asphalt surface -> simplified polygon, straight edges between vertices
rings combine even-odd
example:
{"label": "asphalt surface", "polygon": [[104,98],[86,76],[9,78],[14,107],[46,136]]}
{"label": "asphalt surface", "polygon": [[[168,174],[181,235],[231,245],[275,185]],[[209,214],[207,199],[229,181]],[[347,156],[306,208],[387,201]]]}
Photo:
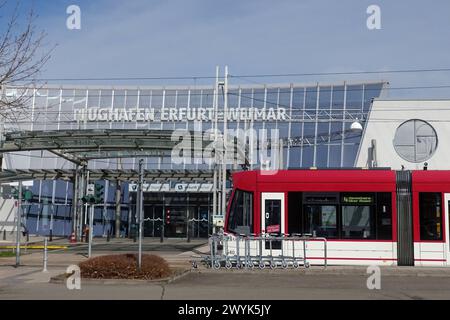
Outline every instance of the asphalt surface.
{"label": "asphalt surface", "polygon": [[[106,284],[81,279],[81,290],[69,290],[64,283],[50,283],[50,278],[64,273],[69,265],[78,263],[86,260],[87,245],[85,243],[72,245],[67,249],[49,252],[48,273],[42,272],[42,252],[38,251],[21,257],[21,267],[13,268],[15,257],[0,258],[0,299],[33,299],[43,300],[66,299],[71,300],[86,299],[103,300],[120,299],[173,300],[177,299],[210,300],[238,300],[242,299],[259,300],[344,299],[404,299],[411,300],[434,299],[450,299],[450,268],[392,267],[381,267],[381,289],[369,290],[367,286],[368,275],[366,267],[329,267],[325,270],[319,266],[308,269],[267,270],[215,270],[202,267],[191,270],[189,261],[193,254],[207,252],[208,248],[205,240],[193,240],[190,244],[184,239],[169,239],[162,244],[156,239],[146,239],[143,246],[145,253],[157,254],[165,258],[172,267],[183,268],[191,271],[173,282],[163,284],[143,282],[135,283],[126,283],[119,281],[110,281]],[[124,239],[117,239],[107,243],[105,239],[96,239],[93,248],[94,256],[127,251],[137,252],[137,243]],[[67,240],[53,242],[68,245]]]}
{"label": "asphalt surface", "polygon": [[39,270],[23,267],[20,271],[4,268],[0,269],[0,299],[35,299],[42,300],[65,299],[93,299],[97,300],[126,299],[139,300],[143,299],[156,300],[194,299],[205,300],[228,300],[232,299],[267,300],[336,299],[340,300],[353,299],[399,299],[403,300],[444,299],[450,299],[450,278],[449,274],[440,275],[438,270],[432,271],[427,274],[405,273],[398,275],[389,272],[381,277],[381,289],[368,290],[367,285],[368,275],[361,269],[344,269],[335,272],[331,270],[322,273],[319,269],[312,272],[303,270],[251,271],[242,272],[205,270],[206,271],[192,271],[179,279],[167,284],[138,283],[134,284],[124,284],[119,281],[108,284],[95,284],[81,280],[81,290],[69,290],[64,283],[53,284],[48,282],[51,276],[58,274],[59,270],[53,270],[49,273],[43,273]]}

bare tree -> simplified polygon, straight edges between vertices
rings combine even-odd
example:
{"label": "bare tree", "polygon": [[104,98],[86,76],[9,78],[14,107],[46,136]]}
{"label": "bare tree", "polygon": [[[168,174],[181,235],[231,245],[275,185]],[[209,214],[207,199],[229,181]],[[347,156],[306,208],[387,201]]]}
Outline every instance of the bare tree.
{"label": "bare tree", "polygon": [[19,0],[16,0],[10,15],[5,19],[1,13],[5,11],[8,4],[8,0],[4,0],[0,5],[0,18],[6,25],[0,27],[4,32],[0,34],[0,117],[8,119],[17,119],[27,105],[27,101],[31,98],[31,94],[27,88],[36,87],[37,83],[37,76],[50,57],[51,50],[44,50],[44,40],[46,36],[45,31],[36,31],[35,21],[37,17],[32,8],[27,11],[26,16],[21,16],[21,5]]}

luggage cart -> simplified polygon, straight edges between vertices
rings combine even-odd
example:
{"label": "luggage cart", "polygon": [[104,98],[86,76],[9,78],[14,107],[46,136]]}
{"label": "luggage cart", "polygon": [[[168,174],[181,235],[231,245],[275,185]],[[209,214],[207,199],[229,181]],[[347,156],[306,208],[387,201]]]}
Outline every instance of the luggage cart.
{"label": "luggage cart", "polygon": [[252,243],[255,243],[256,234],[253,234],[253,233],[248,236],[244,236],[244,251],[245,249],[244,256],[244,267],[247,269],[253,269],[255,266],[255,262],[251,251],[252,247]]}
{"label": "luggage cart", "polygon": [[[255,234],[246,235],[242,234],[236,235],[229,235],[217,234],[210,236],[209,241],[210,252],[205,256],[195,256],[208,266],[214,269],[219,269],[223,266],[227,269],[238,268],[254,269],[256,265],[260,270],[268,267],[272,269],[279,267],[283,269],[290,267],[297,269],[302,265],[306,268],[310,268],[310,264],[307,258],[307,242],[320,241],[324,243],[323,247],[324,257],[324,267],[327,268],[327,242],[326,238],[317,237],[307,234],[302,234],[294,233],[290,235],[286,234],[262,234],[258,236]],[[273,242],[278,240],[281,244],[279,255],[275,256]],[[303,257],[298,250],[300,241],[303,246]],[[198,264],[198,260],[193,260],[192,263],[193,268],[197,268]],[[269,244],[268,253],[264,252],[267,243]],[[218,250],[219,244],[222,244],[222,251]],[[289,244],[293,247],[289,251]]]}
{"label": "luggage cart", "polygon": [[281,254],[279,258],[280,258],[281,262],[281,268],[286,269],[288,266],[288,261],[294,259],[294,255],[293,257],[289,257],[285,256],[284,251],[285,243],[288,243],[289,238],[289,234],[281,234]]}
{"label": "luggage cart", "polygon": [[295,249],[295,240],[299,238],[302,235],[298,233],[293,233],[291,238],[292,240],[292,267],[296,269],[299,268],[300,264],[300,263],[298,262],[303,261],[305,267],[307,268],[310,266],[305,264],[305,262],[306,253],[305,246],[303,251],[304,255],[303,258],[296,258]]}

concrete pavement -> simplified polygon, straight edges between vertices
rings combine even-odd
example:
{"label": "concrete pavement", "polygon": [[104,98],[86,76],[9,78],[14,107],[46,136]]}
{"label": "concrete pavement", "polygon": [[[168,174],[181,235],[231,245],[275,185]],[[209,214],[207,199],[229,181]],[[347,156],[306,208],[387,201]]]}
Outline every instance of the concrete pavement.
{"label": "concrete pavement", "polygon": [[68,290],[64,284],[55,284],[47,282],[51,278],[64,270],[56,268],[45,274],[35,268],[24,267],[14,270],[7,269],[3,266],[0,270],[0,299],[37,299],[41,300],[66,299],[93,299],[97,300],[124,299],[143,299],[156,300],[191,299],[208,300],[212,299],[227,300],[233,299],[270,300],[285,299],[289,300],[316,299],[409,299],[417,300],[428,299],[450,299],[450,276],[442,277],[437,274],[430,276],[402,273],[402,276],[387,274],[381,277],[381,290],[369,290],[366,285],[367,275],[350,269],[344,274],[321,273],[317,270],[313,272],[285,271],[286,270],[270,271],[240,272],[219,271],[203,272],[194,271],[168,284],[153,284],[141,282],[133,285],[116,283],[103,285],[81,282],[81,290]]}
{"label": "concrete pavement", "polygon": [[[87,244],[80,244],[65,250],[58,250],[49,254],[48,273],[42,273],[42,251],[21,256],[22,267],[13,268],[15,258],[0,258],[0,299],[115,299],[199,299],[203,300],[214,299],[248,299],[252,300],[271,299],[450,299],[450,268],[396,267],[381,267],[381,290],[368,290],[366,281],[370,275],[366,273],[367,267],[340,267],[330,266],[325,270],[320,267],[313,267],[309,269],[267,270],[243,270],[207,269],[201,266],[182,277],[168,284],[137,282],[133,284],[118,281],[105,284],[100,284],[90,281],[81,281],[81,290],[68,290],[64,283],[49,283],[50,278],[64,273],[68,266],[86,260]],[[179,239],[169,240],[162,244],[156,240],[150,239],[145,242],[146,253],[158,254],[166,259],[172,267],[190,269],[189,261],[193,254],[205,253],[209,250],[204,240],[190,243]],[[124,239],[108,243],[97,240],[93,250],[94,256],[103,254],[116,253],[115,249],[120,248],[119,252],[135,252],[137,244]]]}

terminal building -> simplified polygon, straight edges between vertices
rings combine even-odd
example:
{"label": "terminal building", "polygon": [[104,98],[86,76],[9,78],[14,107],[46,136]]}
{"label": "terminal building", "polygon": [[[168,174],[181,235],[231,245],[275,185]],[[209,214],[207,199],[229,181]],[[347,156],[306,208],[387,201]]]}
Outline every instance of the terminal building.
{"label": "terminal building", "polygon": [[[394,101],[385,99],[389,83],[382,81],[301,84],[229,85],[225,95],[217,84],[197,86],[136,87],[100,86],[47,86],[27,89],[27,106],[20,115],[3,123],[3,134],[18,132],[48,132],[47,141],[57,144],[59,132],[68,131],[73,132],[81,131],[146,130],[156,136],[179,130],[207,132],[212,129],[229,132],[255,130],[275,130],[279,133],[282,168],[324,168],[385,167],[413,169],[445,169],[450,153],[442,139],[449,136],[450,127],[442,119],[444,110],[449,113],[450,101]],[[211,233],[215,218],[223,214],[215,185],[213,165],[200,161],[178,163],[165,153],[121,154],[120,149],[113,155],[103,153],[99,144],[97,155],[87,162],[90,180],[103,184],[105,192],[103,203],[95,205],[94,234],[101,237],[118,232],[123,236],[129,236],[136,216],[136,174],[139,160],[142,156],[147,174],[144,185],[144,236],[159,237],[163,228],[165,237],[206,237]],[[7,181],[8,175],[30,178],[22,184],[32,192],[33,198],[23,203],[24,224],[30,234],[69,236],[74,229],[74,181],[66,174],[78,168],[71,159],[47,150],[18,150],[3,153],[1,182]],[[14,199],[2,198],[0,208],[0,230],[12,230],[15,216]],[[265,164],[258,155],[255,160],[244,166],[228,165],[226,187],[231,188],[231,173],[237,170],[264,168]],[[119,232],[115,221],[119,213],[121,222]],[[7,94],[15,94],[12,87]]]}

